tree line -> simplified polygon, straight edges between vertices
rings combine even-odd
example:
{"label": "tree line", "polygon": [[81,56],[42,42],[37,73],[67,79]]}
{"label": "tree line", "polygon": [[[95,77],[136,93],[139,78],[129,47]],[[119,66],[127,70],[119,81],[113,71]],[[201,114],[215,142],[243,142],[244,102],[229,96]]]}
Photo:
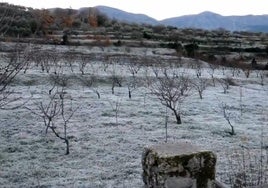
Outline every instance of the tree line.
{"label": "tree line", "polygon": [[97,9],[93,8],[87,8],[76,10],[70,8],[68,9],[54,8],[56,9],[35,9],[28,7],[19,6],[6,3],[0,3],[0,35],[4,36],[15,37],[22,37],[37,36],[41,37],[51,33],[54,31],[75,28],[87,28],[95,27],[104,26],[109,20],[106,15],[100,13]]}

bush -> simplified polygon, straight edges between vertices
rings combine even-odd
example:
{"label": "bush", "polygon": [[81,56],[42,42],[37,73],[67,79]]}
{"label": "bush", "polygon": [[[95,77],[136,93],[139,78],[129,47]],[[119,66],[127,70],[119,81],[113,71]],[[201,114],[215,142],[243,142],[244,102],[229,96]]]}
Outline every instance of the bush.
{"label": "bush", "polygon": [[196,53],[196,52],[199,48],[199,46],[195,43],[190,43],[192,44],[188,44],[184,46],[185,49],[188,57],[195,57]]}
{"label": "bush", "polygon": [[145,31],[143,33],[143,38],[148,39],[152,39],[152,34]]}

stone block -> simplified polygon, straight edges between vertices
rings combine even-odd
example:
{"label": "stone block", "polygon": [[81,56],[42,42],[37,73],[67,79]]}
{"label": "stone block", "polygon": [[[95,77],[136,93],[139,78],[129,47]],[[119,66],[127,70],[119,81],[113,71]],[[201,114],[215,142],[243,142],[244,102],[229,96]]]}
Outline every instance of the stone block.
{"label": "stone block", "polygon": [[142,157],[143,179],[146,188],[215,188],[215,177],[216,155],[210,151],[201,150],[197,147],[189,143],[185,142],[179,142],[181,143],[163,144],[155,145],[145,148]]}

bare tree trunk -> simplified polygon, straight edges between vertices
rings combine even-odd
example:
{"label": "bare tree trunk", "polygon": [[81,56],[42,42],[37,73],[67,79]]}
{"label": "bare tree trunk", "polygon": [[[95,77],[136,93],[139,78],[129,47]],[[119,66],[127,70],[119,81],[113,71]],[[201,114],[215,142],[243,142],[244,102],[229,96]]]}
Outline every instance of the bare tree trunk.
{"label": "bare tree trunk", "polygon": [[95,91],[98,97],[99,100],[100,98],[100,94],[96,89]]}
{"label": "bare tree trunk", "polygon": [[165,142],[167,143],[168,139],[168,119],[167,108],[166,106],[165,119],[165,130],[166,138]]}
{"label": "bare tree trunk", "polygon": [[203,92],[199,90],[198,92],[199,94],[200,99],[203,99],[202,93]]}
{"label": "bare tree trunk", "polygon": [[65,139],[66,147],[66,151],[65,155],[68,155],[70,153],[69,150],[69,140],[67,139]]}
{"label": "bare tree trunk", "polygon": [[235,135],[235,132],[234,127],[231,122],[230,120],[231,116],[231,112],[227,111],[230,109],[228,109],[229,107],[225,104],[223,103],[221,107],[222,108],[224,117],[228,123],[231,128],[231,132],[230,133],[229,131],[230,135]]}
{"label": "bare tree trunk", "polygon": [[112,86],[111,90],[112,88],[112,94],[114,94],[114,88],[115,86],[113,82]]}
{"label": "bare tree trunk", "polygon": [[215,80],[214,76],[212,76],[213,86],[213,87],[217,86],[215,84]]}
{"label": "bare tree trunk", "polygon": [[66,151],[65,155],[68,155],[70,153],[69,150],[69,141],[67,137],[68,136],[63,137],[58,134],[60,133],[57,133],[54,127],[51,127],[51,129],[56,136],[57,137],[62,140],[64,140],[64,141],[66,145]]}
{"label": "bare tree trunk", "polygon": [[132,96],[131,94],[131,90],[130,91],[129,89],[128,94],[130,100]]}
{"label": "bare tree trunk", "polygon": [[98,98],[99,100],[101,96],[100,95],[99,91],[97,89],[93,89],[93,90],[96,94]]}
{"label": "bare tree trunk", "polygon": [[234,127],[231,125],[230,124],[231,128],[231,133],[229,134],[234,135],[235,135]]}
{"label": "bare tree trunk", "polygon": [[182,124],[181,120],[180,115],[176,115],[177,124]]}
{"label": "bare tree trunk", "polygon": [[182,124],[180,114],[178,114],[178,112],[174,109],[172,109],[175,115],[177,124]]}

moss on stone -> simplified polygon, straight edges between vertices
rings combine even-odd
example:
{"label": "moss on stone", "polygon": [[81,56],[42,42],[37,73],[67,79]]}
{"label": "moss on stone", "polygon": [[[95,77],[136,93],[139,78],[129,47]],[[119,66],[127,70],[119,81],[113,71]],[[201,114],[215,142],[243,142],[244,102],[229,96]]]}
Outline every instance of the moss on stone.
{"label": "moss on stone", "polygon": [[[211,183],[215,178],[215,174],[216,156],[212,152],[208,151],[200,151],[196,150],[192,151],[186,149],[186,153],[184,155],[182,151],[177,152],[171,152],[172,146],[169,146],[167,154],[163,148],[160,148],[160,153],[158,153],[158,148],[154,149],[148,149],[144,157],[143,161],[143,165],[144,175],[148,177],[143,182],[150,182],[154,184],[154,185],[163,186],[166,180],[171,177],[186,178],[192,178],[198,188],[204,188],[211,187]],[[179,147],[175,147],[176,150]]]}

